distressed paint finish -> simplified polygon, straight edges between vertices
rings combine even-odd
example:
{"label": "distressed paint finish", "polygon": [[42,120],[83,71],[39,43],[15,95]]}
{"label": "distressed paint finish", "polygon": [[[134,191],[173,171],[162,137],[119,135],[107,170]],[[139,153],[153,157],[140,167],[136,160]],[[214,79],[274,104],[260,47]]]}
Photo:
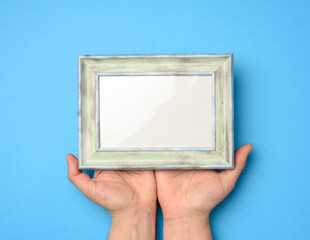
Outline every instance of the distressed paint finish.
{"label": "distressed paint finish", "polygon": [[[193,55],[125,55],[79,56],[79,169],[165,169],[182,168],[186,169],[197,168],[213,168],[218,169],[233,168],[233,128],[232,124],[233,120],[232,97],[232,54],[197,54]],[[216,107],[215,111],[216,141],[215,151],[154,151],[106,152],[98,151],[96,143],[98,127],[96,121],[96,73],[138,73],[140,72],[210,72],[215,74],[215,103]]]}

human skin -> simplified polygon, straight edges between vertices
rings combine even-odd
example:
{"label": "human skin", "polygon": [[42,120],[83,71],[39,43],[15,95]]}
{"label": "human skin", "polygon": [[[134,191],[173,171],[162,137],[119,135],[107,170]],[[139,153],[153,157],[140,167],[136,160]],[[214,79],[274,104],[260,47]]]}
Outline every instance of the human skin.
{"label": "human skin", "polygon": [[66,158],[68,167],[67,175],[69,180],[89,199],[106,209],[111,214],[111,226],[109,231],[108,240],[112,240],[119,239],[126,240],[137,239],[135,240],[155,239],[155,224],[157,197],[156,190],[156,184],[154,171],[106,171],[96,170],[92,179],[85,173],[78,170],[78,160],[71,154],[67,154]]}
{"label": "human skin", "polygon": [[158,200],[162,209],[164,221],[164,227],[163,231],[164,239],[175,240],[173,239],[182,240],[184,239],[189,240],[208,240],[212,239],[211,231],[209,223],[209,215],[212,209],[228,195],[234,187],[237,180],[245,165],[246,159],[252,148],[252,144],[246,144],[235,150],[235,169],[227,170],[220,172],[213,170],[179,170],[169,171],[161,170],[155,171],[155,175],[156,179]]}
{"label": "human skin", "polygon": [[245,164],[247,156],[252,149],[252,145],[246,144],[235,151],[235,169],[218,172],[214,170],[174,170],[138,171],[105,171],[99,170],[95,171],[93,179],[78,169],[78,163],[76,158],[71,154],[67,154],[66,158],[68,166],[68,179],[87,197],[94,202],[105,208],[110,214],[112,220],[108,238],[109,240],[120,239],[126,240],[135,239],[155,239],[155,228],[156,206],[157,197],[163,212],[164,224],[164,239],[172,240],[177,239],[195,240],[212,239],[209,221],[209,215],[212,209],[221,201],[226,197],[233,188]]}

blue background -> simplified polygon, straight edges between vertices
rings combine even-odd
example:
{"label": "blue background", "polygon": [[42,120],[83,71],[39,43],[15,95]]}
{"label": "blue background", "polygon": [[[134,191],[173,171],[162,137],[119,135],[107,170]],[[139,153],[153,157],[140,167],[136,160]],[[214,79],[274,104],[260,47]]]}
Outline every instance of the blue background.
{"label": "blue background", "polygon": [[[222,1],[218,0],[210,1],[79,1],[17,1],[1,0],[0,5],[0,110],[0,146],[1,158],[0,191],[0,239],[105,239],[108,233],[110,222],[109,214],[103,209],[85,198],[66,178],[65,154],[69,152],[76,154],[78,150],[77,119],[77,54],[230,53],[234,53],[235,87],[235,147],[250,141],[254,147],[246,167],[233,192],[212,212],[211,223],[214,239],[310,239],[310,179],[309,174],[310,162],[309,155],[310,81],[309,77],[310,35],[310,1]],[[162,215],[159,209],[157,216],[157,239],[162,239]]]}

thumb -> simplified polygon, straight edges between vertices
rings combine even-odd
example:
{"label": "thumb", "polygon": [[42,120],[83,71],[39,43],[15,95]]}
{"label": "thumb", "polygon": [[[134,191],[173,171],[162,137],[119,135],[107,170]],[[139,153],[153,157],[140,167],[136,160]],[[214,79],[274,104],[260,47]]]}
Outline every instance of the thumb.
{"label": "thumb", "polygon": [[235,169],[231,169],[222,171],[220,174],[224,181],[231,184],[235,184],[245,165],[247,158],[247,157],[250,152],[252,148],[252,145],[250,144],[244,144],[235,151]]}
{"label": "thumb", "polygon": [[78,162],[77,158],[73,155],[71,154],[67,154],[66,156],[67,166],[68,164],[67,176],[70,181],[86,196],[88,196],[88,187],[91,180],[89,176],[81,171],[78,170]]}

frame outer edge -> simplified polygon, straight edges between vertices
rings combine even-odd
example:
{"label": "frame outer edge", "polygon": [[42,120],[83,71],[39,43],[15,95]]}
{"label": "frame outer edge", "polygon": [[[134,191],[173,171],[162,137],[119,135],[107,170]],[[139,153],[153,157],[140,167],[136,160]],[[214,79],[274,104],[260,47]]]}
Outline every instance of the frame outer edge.
{"label": "frame outer edge", "polygon": [[212,58],[225,57],[230,58],[234,54],[230,53],[211,53],[207,54],[207,53],[196,54],[190,53],[191,54],[182,53],[178,53],[176,54],[98,54],[90,55],[84,54],[78,55],[79,60],[82,59],[96,59],[115,58],[171,58],[190,57],[195,58],[208,57]]}
{"label": "frame outer edge", "polygon": [[163,58],[194,57],[209,57],[213,58],[220,57],[227,57],[229,62],[229,93],[230,97],[229,112],[230,118],[229,122],[230,126],[229,130],[230,132],[230,144],[229,163],[226,165],[219,164],[197,165],[175,165],[159,166],[155,165],[141,166],[127,166],[126,170],[127,169],[136,170],[149,169],[229,169],[234,168],[234,113],[233,115],[234,107],[234,89],[233,64],[233,53],[225,53],[221,54],[214,53],[210,54],[139,54],[105,55],[78,55],[78,148],[78,170],[95,169],[104,169],[108,170],[125,169],[123,166],[103,166],[93,165],[91,166],[83,165],[82,155],[82,151],[81,124],[81,86],[82,81],[81,76],[81,63],[83,59],[88,59],[121,58],[146,58],[150,57],[157,58]]}
{"label": "frame outer edge", "polygon": [[81,58],[82,60],[81,56],[78,56],[78,169],[81,170],[82,168],[82,145],[81,140],[82,142],[81,135],[81,98]]}
{"label": "frame outer edge", "polygon": [[215,164],[201,165],[182,164],[178,165],[172,164],[174,165],[158,165],[134,166],[128,166],[125,168],[122,166],[114,166],[94,165],[85,165],[78,169],[81,170],[170,170],[168,169],[173,170],[181,169],[185,170],[202,169],[206,170],[211,169],[232,169],[230,165]]}
{"label": "frame outer edge", "polygon": [[230,130],[231,128],[230,135],[230,157],[231,167],[234,168],[235,168],[234,155],[234,80],[233,61],[233,54],[231,54],[229,58],[230,66]]}

